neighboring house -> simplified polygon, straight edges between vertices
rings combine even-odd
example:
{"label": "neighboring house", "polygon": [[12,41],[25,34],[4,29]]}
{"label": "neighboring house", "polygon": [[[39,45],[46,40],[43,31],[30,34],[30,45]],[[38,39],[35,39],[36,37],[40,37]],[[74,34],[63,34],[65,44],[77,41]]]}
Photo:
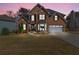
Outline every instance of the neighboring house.
{"label": "neighboring house", "polygon": [[71,31],[79,31],[79,12],[76,12],[72,10],[69,14],[66,19],[67,21],[66,26],[67,24],[68,29]]}
{"label": "neighboring house", "polygon": [[39,4],[37,4],[33,9],[32,7],[32,11],[31,9],[27,14],[29,15],[27,17],[23,16],[20,17],[17,22],[18,26],[18,30],[21,32],[27,32],[31,31],[42,32],[63,32],[65,27],[65,21],[64,17],[65,15],[59,12],[51,10],[52,9],[47,9],[42,6]]}
{"label": "neighboring house", "polygon": [[16,31],[16,25],[15,18],[10,17],[6,15],[0,15],[0,32],[1,34],[1,30],[4,28],[8,28],[8,29],[10,32],[15,31]]}

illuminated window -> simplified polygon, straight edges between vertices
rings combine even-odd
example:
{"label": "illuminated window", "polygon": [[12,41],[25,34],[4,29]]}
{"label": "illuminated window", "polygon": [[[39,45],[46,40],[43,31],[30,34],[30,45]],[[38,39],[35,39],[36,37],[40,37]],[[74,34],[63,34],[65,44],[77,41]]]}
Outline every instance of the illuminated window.
{"label": "illuminated window", "polygon": [[23,30],[26,30],[26,24],[23,24]]}
{"label": "illuminated window", "polygon": [[39,19],[42,20],[46,19],[45,18],[45,15],[39,15]]}
{"label": "illuminated window", "polygon": [[32,15],[31,18],[32,21],[34,21],[34,15]]}
{"label": "illuminated window", "polygon": [[55,16],[55,21],[59,20],[58,19],[58,16]]}
{"label": "illuminated window", "polygon": [[47,26],[46,24],[38,24],[38,30],[42,31],[46,30]]}

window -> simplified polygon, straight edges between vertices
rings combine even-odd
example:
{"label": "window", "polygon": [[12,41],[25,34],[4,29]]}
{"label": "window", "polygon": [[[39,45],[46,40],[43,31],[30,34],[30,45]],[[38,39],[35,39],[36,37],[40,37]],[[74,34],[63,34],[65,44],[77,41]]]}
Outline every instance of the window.
{"label": "window", "polygon": [[31,18],[32,21],[34,21],[34,15],[32,15]]}
{"label": "window", "polygon": [[39,19],[42,20],[46,19],[45,18],[45,15],[39,15]]}
{"label": "window", "polygon": [[55,21],[59,20],[58,19],[58,16],[55,16]]}
{"label": "window", "polygon": [[38,24],[38,30],[42,31],[46,30],[46,24]]}
{"label": "window", "polygon": [[44,24],[40,24],[40,31],[44,31]]}
{"label": "window", "polygon": [[23,24],[23,30],[26,30],[26,24]]}

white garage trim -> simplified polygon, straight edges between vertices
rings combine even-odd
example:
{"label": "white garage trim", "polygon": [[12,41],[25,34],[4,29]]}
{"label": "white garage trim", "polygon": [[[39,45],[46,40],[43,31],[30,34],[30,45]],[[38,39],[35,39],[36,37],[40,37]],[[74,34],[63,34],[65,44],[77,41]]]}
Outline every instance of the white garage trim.
{"label": "white garage trim", "polygon": [[50,25],[49,28],[49,32],[63,32],[63,25]]}
{"label": "white garage trim", "polygon": [[51,25],[48,27],[63,27],[63,25]]}

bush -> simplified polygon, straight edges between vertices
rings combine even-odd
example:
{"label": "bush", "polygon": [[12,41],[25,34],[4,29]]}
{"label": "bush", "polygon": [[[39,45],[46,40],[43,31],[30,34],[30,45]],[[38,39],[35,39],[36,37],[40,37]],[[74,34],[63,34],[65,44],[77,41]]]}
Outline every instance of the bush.
{"label": "bush", "polygon": [[9,35],[9,31],[8,28],[3,28],[1,31],[1,35]]}

